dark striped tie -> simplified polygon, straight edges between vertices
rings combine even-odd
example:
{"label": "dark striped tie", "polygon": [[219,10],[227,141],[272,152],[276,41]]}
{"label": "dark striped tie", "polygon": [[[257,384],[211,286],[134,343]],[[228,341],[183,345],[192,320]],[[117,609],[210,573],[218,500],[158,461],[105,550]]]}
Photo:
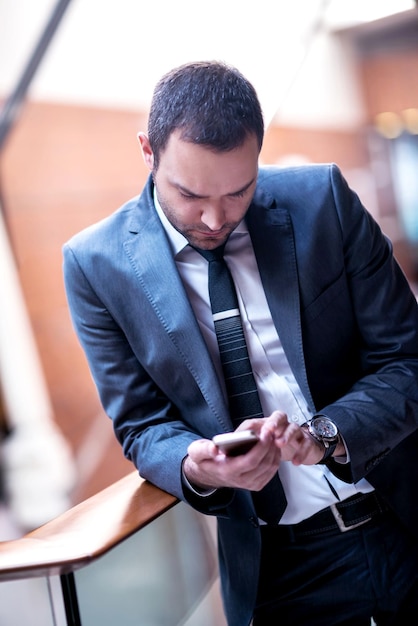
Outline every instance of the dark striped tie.
{"label": "dark striped tie", "polygon": [[241,320],[237,296],[231,275],[223,257],[225,244],[214,250],[197,250],[201,255],[209,261],[208,275],[209,293],[214,323],[229,402],[230,415],[235,427],[246,418],[264,417],[248,353]]}
{"label": "dark striped tie", "polygon": [[[263,417],[263,413],[249,357],[241,320],[237,296],[232,277],[223,257],[225,244],[213,250],[205,250],[194,248],[209,262],[208,275],[209,296],[228,398],[231,418],[235,427],[245,419]],[[282,486],[276,474],[270,482],[259,492],[252,492],[254,503],[259,517],[270,523],[277,523],[284,511],[286,502]]]}

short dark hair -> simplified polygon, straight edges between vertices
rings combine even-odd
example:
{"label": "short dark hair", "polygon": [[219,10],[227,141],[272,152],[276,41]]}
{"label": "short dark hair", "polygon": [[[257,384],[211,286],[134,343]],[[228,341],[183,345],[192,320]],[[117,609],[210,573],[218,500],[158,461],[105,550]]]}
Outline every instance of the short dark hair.
{"label": "short dark hair", "polygon": [[148,136],[154,156],[154,169],[158,167],[161,152],[165,149],[170,136],[176,130],[180,130],[182,140],[210,147],[217,151],[228,151],[241,146],[249,134],[255,134],[261,151],[264,133],[264,124],[262,111],[255,88],[237,69],[222,62],[214,61],[202,61],[185,64],[171,70],[160,79],[154,90],[148,121]]}

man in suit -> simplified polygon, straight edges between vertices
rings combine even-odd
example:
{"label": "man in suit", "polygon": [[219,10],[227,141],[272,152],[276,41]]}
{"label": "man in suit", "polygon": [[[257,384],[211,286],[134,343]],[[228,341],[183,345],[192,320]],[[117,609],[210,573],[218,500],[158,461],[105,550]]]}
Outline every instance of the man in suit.
{"label": "man in suit", "polygon": [[[70,311],[103,404],[125,453],[145,478],[204,513],[217,516],[220,571],[225,612],[229,626],[284,626],[366,626],[373,617],[378,625],[401,624],[418,606],[417,494],[418,474],[418,310],[416,300],[392,253],[391,245],[334,164],[283,168],[257,166],[264,133],[262,113],[254,88],[237,70],[219,62],[197,62],[170,71],[156,86],[149,116],[148,134],[138,134],[142,152],[151,174],[143,192],[107,218],[73,237],[64,247],[64,273]],[[260,439],[250,451],[238,456],[225,455],[211,440],[214,435],[234,430],[211,311],[207,284],[208,262],[201,253],[224,245],[224,257],[234,280],[248,350],[264,417],[248,417],[237,428],[254,430]],[[273,515],[263,516],[256,495],[264,494]]]}

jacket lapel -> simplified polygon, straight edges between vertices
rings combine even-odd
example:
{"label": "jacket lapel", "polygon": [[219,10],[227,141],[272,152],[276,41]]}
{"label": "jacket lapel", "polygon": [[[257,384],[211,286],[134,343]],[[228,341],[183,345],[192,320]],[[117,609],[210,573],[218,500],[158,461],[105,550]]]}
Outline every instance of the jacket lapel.
{"label": "jacket lapel", "polygon": [[188,299],[174,259],[172,251],[164,230],[154,208],[148,188],[141,197],[133,212],[129,228],[130,234],[123,245],[141,289],[155,312],[152,323],[161,327],[161,333],[167,334],[167,350],[175,349],[197,383],[204,398],[224,428],[226,427],[224,417],[228,413],[223,394],[211,359],[192,308]]}
{"label": "jacket lapel", "polygon": [[253,245],[262,281],[272,317],[291,368],[300,387],[309,405],[313,410],[314,404],[308,383],[303,353],[298,274],[297,270],[296,255],[292,224],[289,213],[285,208],[277,207],[274,199],[259,189],[247,215],[247,222]]}

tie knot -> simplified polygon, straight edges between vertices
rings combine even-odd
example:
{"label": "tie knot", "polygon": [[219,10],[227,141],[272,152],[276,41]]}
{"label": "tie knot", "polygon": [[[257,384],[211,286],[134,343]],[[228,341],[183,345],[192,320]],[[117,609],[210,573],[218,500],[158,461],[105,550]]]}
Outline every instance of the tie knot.
{"label": "tie knot", "polygon": [[220,246],[212,250],[205,250],[195,247],[193,248],[209,262],[214,261],[219,261],[223,259],[224,251],[226,242]]}

